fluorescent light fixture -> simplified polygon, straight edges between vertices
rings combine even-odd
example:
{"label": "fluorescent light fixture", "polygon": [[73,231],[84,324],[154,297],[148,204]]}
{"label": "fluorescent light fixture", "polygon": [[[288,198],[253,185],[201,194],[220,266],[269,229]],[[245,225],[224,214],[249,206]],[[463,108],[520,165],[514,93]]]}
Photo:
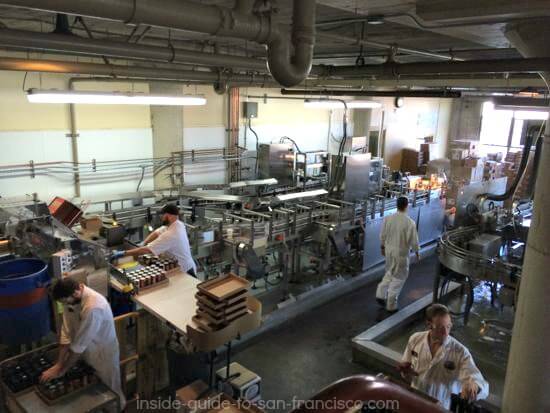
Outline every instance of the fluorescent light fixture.
{"label": "fluorescent light fixture", "polygon": [[278,195],[274,198],[281,202],[299,199],[316,197],[328,194],[328,191],[323,189],[318,189],[320,190],[315,190],[302,192],[292,193],[288,194]]}
{"label": "fluorescent light fixture", "polygon": [[[344,103],[342,100],[330,99],[307,99],[304,101],[304,105],[306,108],[327,109],[344,109]],[[368,109],[380,108],[382,106],[379,102],[368,100],[354,100],[352,101],[345,101],[345,106],[349,109],[357,109],[361,108]]]}
{"label": "fluorescent light fixture", "polygon": [[130,105],[152,105],[175,106],[194,106],[206,104],[206,98],[199,96],[175,95],[157,95],[134,93],[112,92],[74,91],[29,89],[27,92],[27,98],[29,102],[36,103],[57,103],[64,104],[68,103],[81,104],[107,104]]}
{"label": "fluorescent light fixture", "polygon": [[372,109],[379,108],[383,105],[382,104],[378,102],[370,100],[355,100],[347,102],[346,103],[348,108],[355,109],[361,108],[368,109]]}

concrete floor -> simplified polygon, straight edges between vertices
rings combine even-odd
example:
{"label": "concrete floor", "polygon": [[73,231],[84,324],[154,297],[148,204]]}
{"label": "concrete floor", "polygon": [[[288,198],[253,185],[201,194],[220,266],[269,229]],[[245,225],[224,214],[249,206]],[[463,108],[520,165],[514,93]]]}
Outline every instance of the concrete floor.
{"label": "concrete floor", "polygon": [[[262,377],[262,399],[271,403],[265,406],[267,410],[280,412],[290,410],[292,406],[282,403],[286,401],[291,403],[294,397],[299,400],[307,399],[329,384],[339,379],[355,374],[374,374],[378,372],[368,371],[362,366],[351,361],[351,338],[373,325],[387,315],[375,302],[376,283],[371,283],[350,294],[340,297],[309,312],[305,313],[277,328],[257,337],[234,353],[233,359]],[[401,296],[400,305],[404,306],[432,291],[433,278],[437,267],[437,257],[432,255],[419,263],[411,265],[411,272]],[[284,401],[276,407],[272,402],[278,400]]]}

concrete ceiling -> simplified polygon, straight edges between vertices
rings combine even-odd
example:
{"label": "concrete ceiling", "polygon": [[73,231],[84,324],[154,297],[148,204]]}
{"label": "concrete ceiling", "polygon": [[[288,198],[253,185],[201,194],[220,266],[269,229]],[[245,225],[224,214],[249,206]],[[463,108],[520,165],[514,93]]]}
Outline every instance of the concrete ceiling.
{"label": "concrete ceiling", "polygon": [[[359,39],[363,33],[364,39],[376,42],[410,48],[450,54],[466,60],[513,58],[521,56],[510,44],[502,32],[506,24],[520,19],[550,15],[550,1],[545,0],[318,0],[317,16],[318,30]],[[265,47],[254,43],[235,39],[219,38],[197,33],[160,28],[134,27],[115,22],[86,18],[85,22],[95,38],[106,38],[119,41],[127,41],[131,33],[133,42],[143,33],[139,43],[155,45],[166,45],[169,40],[177,47],[259,57],[265,56]],[[383,63],[387,57],[383,50],[366,47],[361,51],[359,46],[318,37],[316,42],[314,64],[353,65],[361,52],[368,63]],[[0,5],[0,24],[15,29],[49,32],[54,28],[55,14]],[[261,1],[256,4],[274,9],[276,21],[282,24],[290,24],[292,0]],[[427,61],[431,58],[400,54],[395,58],[399,62]],[[73,33],[84,37],[88,36],[80,23],[75,23],[74,17],[70,17]],[[202,0],[201,3],[232,7],[235,0]],[[367,18],[383,17],[383,24],[375,25],[366,23]]]}

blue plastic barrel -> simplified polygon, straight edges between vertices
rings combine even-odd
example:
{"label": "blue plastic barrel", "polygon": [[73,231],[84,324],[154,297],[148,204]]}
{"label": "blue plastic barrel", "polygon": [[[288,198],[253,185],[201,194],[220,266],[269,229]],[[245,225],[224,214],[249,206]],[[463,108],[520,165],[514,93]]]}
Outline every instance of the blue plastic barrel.
{"label": "blue plastic barrel", "polygon": [[0,262],[0,343],[8,345],[14,345],[27,343],[35,341],[46,335],[50,330],[51,309],[47,289],[51,279],[47,273],[47,264],[37,259],[15,259],[10,261]]}

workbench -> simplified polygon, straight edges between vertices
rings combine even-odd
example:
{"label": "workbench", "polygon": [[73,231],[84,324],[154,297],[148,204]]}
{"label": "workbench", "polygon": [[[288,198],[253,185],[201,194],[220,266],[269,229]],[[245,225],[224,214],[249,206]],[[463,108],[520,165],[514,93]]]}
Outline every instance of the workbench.
{"label": "workbench", "polygon": [[[198,291],[197,286],[201,281],[179,270],[169,272],[167,277],[169,282],[142,291],[138,294],[132,296],[132,300],[140,307],[150,313],[181,335],[187,337],[198,351],[212,351],[224,345],[243,334],[260,326],[261,322],[261,303],[253,297],[248,297],[247,304],[250,312],[219,330],[211,332],[204,332],[192,319],[196,314],[197,307],[195,295]],[[123,285],[111,276],[111,286],[119,291],[124,291]]]}
{"label": "workbench", "polygon": [[131,298],[144,309],[174,329],[181,334],[187,334],[187,325],[193,324],[192,319],[196,312],[196,302],[195,295],[197,291],[197,286],[201,281],[181,271],[176,271],[168,276],[169,283],[143,291]]}

